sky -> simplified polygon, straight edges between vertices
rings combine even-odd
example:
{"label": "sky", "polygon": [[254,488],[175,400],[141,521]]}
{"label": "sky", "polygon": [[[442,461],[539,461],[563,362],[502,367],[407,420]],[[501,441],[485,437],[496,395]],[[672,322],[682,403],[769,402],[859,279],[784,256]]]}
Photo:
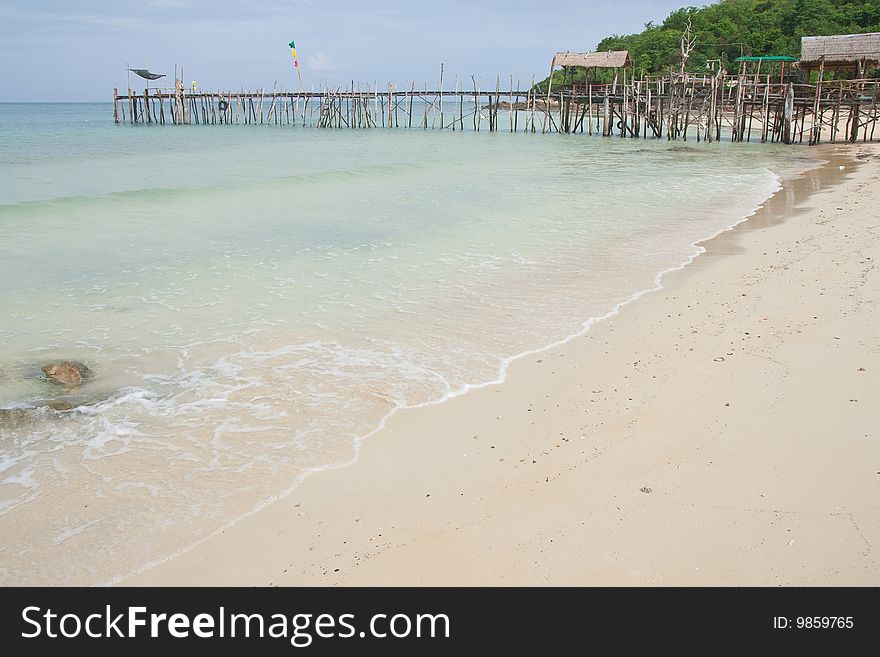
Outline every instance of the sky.
{"label": "sky", "polygon": [[[671,10],[684,5],[709,3],[683,0],[462,0],[361,2],[350,0],[114,0],[0,0],[0,101],[92,101],[112,99],[112,88],[127,89],[127,65],[166,74],[173,81],[175,66],[183,67],[186,82],[196,81],[202,89],[217,90],[273,88],[297,89],[298,84],[288,43],[295,39],[305,89],[351,84],[386,86],[390,80],[400,89],[415,80],[417,86],[437,86],[441,62],[445,65],[444,88],[452,88],[456,74],[469,83],[472,74],[485,86],[494,85],[497,74],[508,84],[511,75],[525,87],[532,77],[544,78],[555,51],[591,51],[604,36],[640,31],[648,21],[660,22]],[[146,82],[132,75],[132,88],[143,90]]]}

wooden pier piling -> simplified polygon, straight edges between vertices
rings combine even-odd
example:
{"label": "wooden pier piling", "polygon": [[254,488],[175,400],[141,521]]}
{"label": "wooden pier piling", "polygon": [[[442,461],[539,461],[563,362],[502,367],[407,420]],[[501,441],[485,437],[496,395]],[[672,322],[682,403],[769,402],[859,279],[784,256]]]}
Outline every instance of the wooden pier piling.
{"label": "wooden pier piling", "polygon": [[536,133],[540,113],[541,133],[583,134],[634,138],[716,142],[723,138],[736,142],[750,141],[815,144],[839,139],[873,141],[880,110],[876,101],[880,79],[828,80],[820,66],[817,82],[798,82],[765,74],[725,74],[722,70],[708,76],[673,71],[661,78],[635,78],[624,71],[607,84],[590,83],[540,91],[533,82],[524,90],[509,76],[506,89],[501,86],[501,76],[486,91],[474,76],[470,90],[456,76],[453,90],[444,89],[445,67],[441,65],[438,89],[431,89],[427,80],[417,93],[414,81],[399,89],[390,81],[382,91],[376,83],[363,88],[360,84],[306,91],[286,91],[275,84],[270,92],[187,90],[179,79],[173,89],[145,89],[142,94],[130,89],[125,96],[113,89],[113,116],[115,124],[144,125],[258,125],[362,129],[378,127],[465,130],[466,118],[472,131],[496,131]]}

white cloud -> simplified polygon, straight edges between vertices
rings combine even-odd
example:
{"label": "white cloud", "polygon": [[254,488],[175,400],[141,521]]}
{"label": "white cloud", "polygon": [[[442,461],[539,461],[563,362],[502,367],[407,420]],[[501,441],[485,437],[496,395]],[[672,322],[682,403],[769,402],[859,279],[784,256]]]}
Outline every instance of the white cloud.
{"label": "white cloud", "polygon": [[340,69],[340,66],[331,61],[327,55],[322,51],[318,51],[315,55],[306,57],[306,64],[311,70],[318,71],[335,71]]}

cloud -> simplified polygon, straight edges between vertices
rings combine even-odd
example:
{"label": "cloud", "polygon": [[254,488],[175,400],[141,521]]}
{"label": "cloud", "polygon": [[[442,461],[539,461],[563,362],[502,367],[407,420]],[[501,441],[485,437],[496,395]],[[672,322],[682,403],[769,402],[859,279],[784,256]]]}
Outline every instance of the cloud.
{"label": "cloud", "polygon": [[327,72],[339,70],[341,66],[332,62],[326,54],[322,51],[318,51],[315,55],[306,57],[306,64],[311,70],[318,71],[323,71]]}

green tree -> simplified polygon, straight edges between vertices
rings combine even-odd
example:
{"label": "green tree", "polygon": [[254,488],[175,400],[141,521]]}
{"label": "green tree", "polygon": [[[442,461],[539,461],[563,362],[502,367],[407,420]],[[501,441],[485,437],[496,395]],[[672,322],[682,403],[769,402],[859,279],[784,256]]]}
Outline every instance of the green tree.
{"label": "green tree", "polygon": [[[719,59],[727,70],[735,70],[734,60],[741,55],[765,56],[776,55],[800,56],[800,37],[880,31],[880,0],[722,0],[702,8],[686,7],[675,10],[659,24],[647,22],[643,31],[635,34],[609,36],[600,41],[595,50],[628,50],[633,61],[635,74],[640,75],[664,73],[680,63],[679,41],[689,18],[696,37],[696,45],[687,62],[687,70],[704,73],[708,61]],[[584,81],[584,70],[576,69],[565,72],[557,70],[553,76],[553,85]],[[607,81],[608,72],[589,71],[590,80]],[[547,79],[538,84],[540,89],[546,90]]]}

